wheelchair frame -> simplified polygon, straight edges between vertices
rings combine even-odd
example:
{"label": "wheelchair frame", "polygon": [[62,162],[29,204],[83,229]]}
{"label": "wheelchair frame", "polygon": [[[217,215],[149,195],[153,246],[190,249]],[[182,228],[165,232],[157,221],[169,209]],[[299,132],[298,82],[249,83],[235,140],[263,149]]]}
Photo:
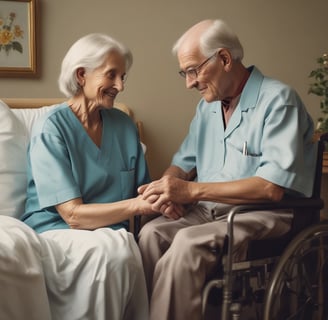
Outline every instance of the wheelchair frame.
{"label": "wheelchair frame", "polygon": [[[227,232],[224,243],[222,260],[223,268],[223,276],[209,281],[204,288],[202,306],[203,319],[204,318],[207,304],[210,293],[213,288],[218,288],[223,291],[222,298],[221,320],[232,320],[242,319],[242,308],[246,305],[258,303],[260,306],[260,312],[259,319],[271,320],[273,300],[274,296],[277,292],[277,287],[282,287],[281,283],[282,279],[279,273],[283,272],[287,262],[291,262],[290,257],[293,253],[293,248],[300,248],[304,234],[301,232],[315,236],[306,228],[309,226],[318,232],[317,228],[328,228],[326,224],[318,224],[320,220],[320,211],[323,207],[323,202],[320,197],[323,154],[325,144],[328,140],[328,134],[324,134],[319,138],[318,145],[317,158],[313,191],[311,198],[303,198],[285,197],[282,201],[275,203],[246,204],[233,207],[228,214],[227,223]],[[268,210],[278,210],[281,209],[292,209],[294,214],[291,230],[284,236],[278,239],[272,239],[251,241],[249,248],[247,261],[233,263],[232,259],[233,245],[233,224],[236,214],[240,214],[251,211]],[[249,282],[257,278],[257,289],[253,290],[253,285]],[[236,297],[234,291],[236,286],[241,288]],[[286,318],[285,319],[303,319],[310,320],[310,318]],[[259,252],[261,247],[265,246],[265,252]],[[268,244],[273,248],[273,252],[267,249]],[[324,234],[324,243],[326,235],[328,241],[328,232]],[[323,290],[323,294],[327,296],[327,291]],[[240,281],[244,284],[240,285],[236,280]],[[322,254],[328,256],[325,250]],[[249,295],[255,295],[250,299]],[[300,232],[302,234],[297,237]]]}

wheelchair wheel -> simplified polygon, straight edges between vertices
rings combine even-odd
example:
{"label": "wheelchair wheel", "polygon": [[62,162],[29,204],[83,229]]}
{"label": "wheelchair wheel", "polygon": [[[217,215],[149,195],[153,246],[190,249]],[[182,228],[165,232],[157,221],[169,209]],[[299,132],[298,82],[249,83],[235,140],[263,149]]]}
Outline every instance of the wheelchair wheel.
{"label": "wheelchair wheel", "polygon": [[313,225],[304,230],[292,240],[280,258],[272,274],[267,288],[264,309],[264,320],[289,320],[293,319],[302,320],[328,319],[328,242],[328,222]]}

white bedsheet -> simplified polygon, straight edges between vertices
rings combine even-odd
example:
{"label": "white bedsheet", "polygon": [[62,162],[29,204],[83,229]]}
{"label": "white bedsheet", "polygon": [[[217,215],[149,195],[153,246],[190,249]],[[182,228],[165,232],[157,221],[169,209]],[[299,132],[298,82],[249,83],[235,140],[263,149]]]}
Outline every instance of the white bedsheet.
{"label": "white bedsheet", "polygon": [[117,231],[106,228],[102,228],[94,231],[72,230],[58,230],[45,232],[39,235],[22,222],[12,217],[0,216],[0,320],[8,320],[76,320],[80,319],[91,320],[148,320],[148,304],[141,259],[138,248],[131,234],[122,229]]}

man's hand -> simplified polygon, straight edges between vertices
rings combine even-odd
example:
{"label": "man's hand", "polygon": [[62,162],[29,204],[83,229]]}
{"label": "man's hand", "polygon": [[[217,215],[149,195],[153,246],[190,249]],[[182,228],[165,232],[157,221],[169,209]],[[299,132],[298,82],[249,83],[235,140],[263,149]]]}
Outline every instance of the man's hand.
{"label": "man's hand", "polygon": [[[152,182],[146,185],[139,187],[138,192],[142,195],[143,199],[147,200],[153,204],[153,208],[160,212],[164,212],[163,207],[169,207],[171,203],[178,204],[184,204],[192,202],[190,188],[190,182],[172,176],[166,175],[160,179]],[[168,211],[173,211],[176,209],[170,209]]]}
{"label": "man's hand", "polygon": [[143,198],[151,203],[154,210],[161,212],[166,215],[172,215],[173,217],[182,215],[184,211],[182,208],[181,204],[184,204],[192,202],[190,189],[189,182],[169,175],[165,175],[160,179],[152,182],[146,185],[139,187],[138,191],[142,196]]}

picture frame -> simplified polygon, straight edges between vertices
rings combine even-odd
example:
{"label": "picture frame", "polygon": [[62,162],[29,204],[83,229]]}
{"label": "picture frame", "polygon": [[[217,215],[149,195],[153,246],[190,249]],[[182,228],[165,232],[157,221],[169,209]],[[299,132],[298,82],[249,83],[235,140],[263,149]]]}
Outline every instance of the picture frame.
{"label": "picture frame", "polygon": [[37,0],[0,0],[0,77],[38,77],[38,70],[37,25]]}

